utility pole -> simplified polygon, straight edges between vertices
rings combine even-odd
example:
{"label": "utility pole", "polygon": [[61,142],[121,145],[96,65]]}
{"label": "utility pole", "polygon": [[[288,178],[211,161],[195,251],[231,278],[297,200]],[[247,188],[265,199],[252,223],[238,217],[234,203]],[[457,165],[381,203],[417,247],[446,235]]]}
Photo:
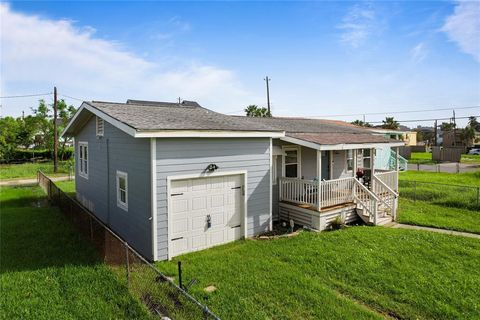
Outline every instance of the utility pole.
{"label": "utility pole", "polygon": [[437,146],[437,120],[435,120],[434,125],[434,146]]}
{"label": "utility pole", "polygon": [[264,79],[266,82],[267,98],[267,105],[269,115],[271,113],[270,106],[269,88],[269,82],[271,79],[270,80],[268,76],[267,75],[265,79]]}
{"label": "utility pole", "polygon": [[57,173],[58,169],[58,141],[57,122],[57,89],[58,88],[54,87],[54,102],[53,106],[54,112],[53,120],[54,132],[54,173]]}
{"label": "utility pole", "polygon": [[453,145],[456,146],[456,125],[455,110],[453,110]]}

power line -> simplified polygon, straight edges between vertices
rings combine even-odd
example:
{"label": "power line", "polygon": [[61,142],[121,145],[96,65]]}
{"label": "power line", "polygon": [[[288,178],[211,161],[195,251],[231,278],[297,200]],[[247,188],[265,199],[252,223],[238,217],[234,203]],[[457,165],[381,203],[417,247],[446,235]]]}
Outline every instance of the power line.
{"label": "power line", "polygon": [[19,95],[5,96],[0,97],[0,99],[20,98],[30,97],[41,96],[51,95],[53,94],[51,91],[50,93],[34,94]]}
{"label": "power line", "polygon": [[384,112],[363,113],[353,114],[344,114],[330,115],[312,116],[312,118],[317,118],[340,117],[355,116],[376,115],[385,115],[396,114],[417,113],[425,112],[444,111],[451,111],[452,109],[457,110],[469,109],[480,108],[480,106],[457,107],[456,107],[452,106],[452,107],[430,109],[402,111]]}
{"label": "power line", "polygon": [[68,98],[79,101],[80,101],[82,102],[86,100],[82,99],[76,98],[68,95],[62,94],[58,94],[63,97]]}
{"label": "power line", "polygon": [[[408,120],[395,120],[395,121],[400,123],[411,122],[429,122],[437,120],[451,120],[452,118],[450,117],[448,118],[442,118],[426,119]],[[456,119],[467,119],[471,117],[472,116],[467,116],[463,117],[456,117]],[[376,121],[374,122],[368,122],[371,124],[383,123],[383,121]],[[480,117],[480,115],[475,115],[472,117]]]}

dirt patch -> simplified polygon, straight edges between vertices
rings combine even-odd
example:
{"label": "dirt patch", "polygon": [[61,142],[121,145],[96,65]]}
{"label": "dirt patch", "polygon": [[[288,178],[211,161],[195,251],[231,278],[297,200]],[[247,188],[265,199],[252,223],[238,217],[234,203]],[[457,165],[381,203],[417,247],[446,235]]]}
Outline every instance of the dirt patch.
{"label": "dirt patch", "polygon": [[280,222],[276,222],[278,223],[274,223],[272,230],[270,231],[265,232],[255,237],[254,238],[254,239],[263,240],[268,240],[287,237],[292,237],[296,236],[302,232],[303,228],[297,225],[294,226],[293,230],[289,227],[288,223]]}

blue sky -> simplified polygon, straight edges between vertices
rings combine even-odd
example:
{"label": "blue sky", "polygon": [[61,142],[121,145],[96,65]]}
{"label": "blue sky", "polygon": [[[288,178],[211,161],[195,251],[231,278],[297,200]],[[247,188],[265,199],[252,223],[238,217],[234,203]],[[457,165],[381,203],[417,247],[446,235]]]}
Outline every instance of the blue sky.
{"label": "blue sky", "polygon": [[[1,96],[48,92],[56,84],[60,93],[77,98],[122,101],[128,98],[174,101],[178,97],[196,101],[217,111],[238,114],[248,104],[265,105],[264,75],[271,77],[272,108],[275,115],[313,116],[475,106],[480,106],[480,2],[428,2],[82,2],[2,2],[2,62]],[[26,99],[2,99],[2,113],[17,115],[36,103],[36,98]],[[399,120],[450,116],[451,110],[396,115]],[[463,116],[480,113],[479,109],[458,110],[456,115]],[[380,121],[385,115],[366,115],[369,121]],[[68,102],[78,105],[79,101],[67,98]],[[349,121],[359,117],[339,117]]]}

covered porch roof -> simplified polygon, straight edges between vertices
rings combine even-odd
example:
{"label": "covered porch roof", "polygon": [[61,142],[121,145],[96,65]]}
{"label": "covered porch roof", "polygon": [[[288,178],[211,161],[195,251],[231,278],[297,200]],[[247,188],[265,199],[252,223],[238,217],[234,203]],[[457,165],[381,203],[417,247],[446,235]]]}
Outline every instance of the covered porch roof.
{"label": "covered porch roof", "polygon": [[378,136],[367,133],[351,132],[335,132],[329,133],[325,132],[321,133],[293,133],[287,132],[285,137],[280,138],[280,140],[318,150],[340,150],[357,149],[378,148],[386,146],[395,147],[404,146],[405,142],[386,138],[382,136]]}

